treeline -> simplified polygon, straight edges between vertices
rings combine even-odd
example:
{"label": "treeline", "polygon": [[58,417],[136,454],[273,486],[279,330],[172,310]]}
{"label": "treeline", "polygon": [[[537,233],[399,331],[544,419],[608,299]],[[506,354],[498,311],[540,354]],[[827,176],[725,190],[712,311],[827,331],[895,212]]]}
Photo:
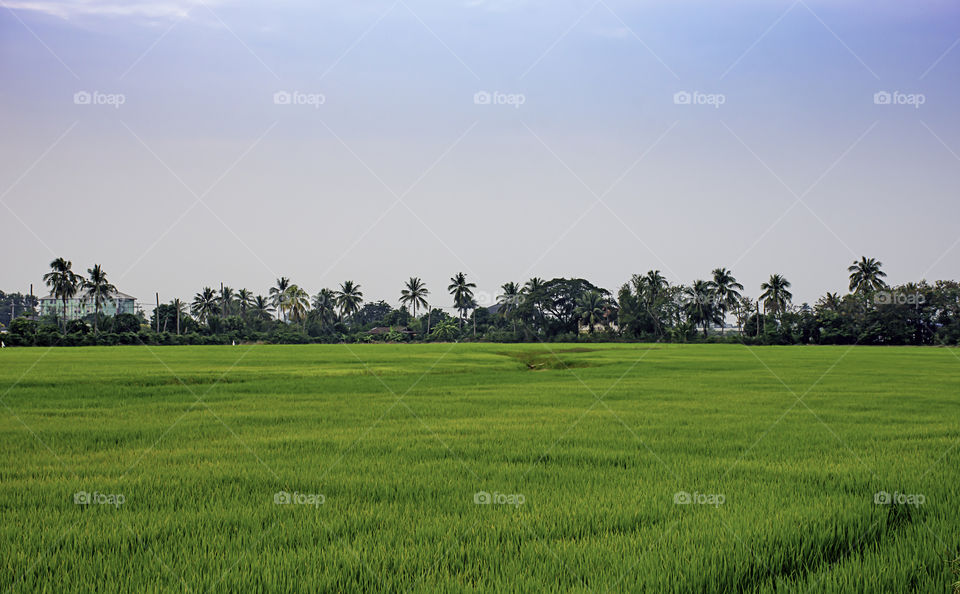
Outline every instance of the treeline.
{"label": "treeline", "polygon": [[[794,304],[790,281],[776,273],[760,286],[757,299],[749,297],[729,269],[715,268],[710,277],[687,285],[671,284],[658,270],[634,276],[614,294],[581,278],[529,279],[525,284],[505,283],[493,303],[478,303],[474,285],[463,272],[452,276],[444,294],[458,315],[452,316],[431,304],[431,292],[419,278],[410,278],[401,289],[396,307],[384,301],[366,302],[359,284],[347,280],[336,289],[323,289],[314,295],[283,277],[263,295],[227,287],[201,289],[189,303],[176,299],[155,309],[151,314],[104,316],[101,312],[113,289],[100,265],[87,270],[90,278],[75,276],[68,261],[57,259],[44,279],[67,312],[66,300],[79,295],[96,304],[94,313],[81,320],[69,320],[55,314],[39,317],[22,294],[17,297],[19,310],[3,338],[7,345],[228,344],[247,342],[285,343],[394,342],[470,340],[500,342],[642,341],[647,342],[738,342],[756,344],[960,345],[960,285],[954,281],[921,282],[888,287],[880,261],[864,258],[852,264],[847,294],[828,293],[813,304]],[[14,297],[0,294],[0,313],[6,300]]]}

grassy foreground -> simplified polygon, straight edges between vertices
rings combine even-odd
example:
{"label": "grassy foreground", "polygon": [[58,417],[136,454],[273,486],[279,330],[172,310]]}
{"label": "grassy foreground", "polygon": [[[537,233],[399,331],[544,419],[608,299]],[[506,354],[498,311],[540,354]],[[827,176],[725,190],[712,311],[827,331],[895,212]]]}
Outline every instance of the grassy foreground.
{"label": "grassy foreground", "polygon": [[5,591],[208,592],[351,591],[950,592],[960,548],[960,353],[950,349],[680,345],[454,345],[444,344],[30,349],[0,350],[0,510],[0,585]]}

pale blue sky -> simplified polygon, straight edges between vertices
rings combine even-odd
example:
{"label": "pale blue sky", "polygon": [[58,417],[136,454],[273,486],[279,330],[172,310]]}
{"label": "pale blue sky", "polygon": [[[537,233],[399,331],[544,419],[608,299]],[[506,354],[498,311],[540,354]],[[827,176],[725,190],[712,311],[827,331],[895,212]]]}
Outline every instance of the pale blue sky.
{"label": "pale blue sky", "polygon": [[[396,300],[404,278],[422,276],[444,306],[447,278],[462,269],[490,296],[503,281],[582,275],[613,291],[632,274],[658,267],[673,282],[691,282],[718,266],[731,267],[753,297],[768,274],[779,272],[791,279],[798,302],[846,288],[846,265],[861,255],[882,259],[892,281],[959,277],[960,97],[960,7],[948,2],[620,2],[616,1],[306,2],[1,0],[0,10],[0,209],[3,219],[0,289],[27,290],[56,255],[71,259],[78,270],[100,262],[121,289],[149,302],[157,290],[164,301],[223,283],[263,293],[282,274],[314,293],[348,278],[360,282],[368,299]],[[675,92],[723,95],[721,106],[674,104]],[[480,91],[522,97],[522,105],[477,105],[473,96]],[[298,92],[322,105],[275,105],[277,91]],[[876,92],[921,97],[922,105],[874,103]],[[105,103],[122,94],[122,106],[75,104],[74,94],[86,91]]]}

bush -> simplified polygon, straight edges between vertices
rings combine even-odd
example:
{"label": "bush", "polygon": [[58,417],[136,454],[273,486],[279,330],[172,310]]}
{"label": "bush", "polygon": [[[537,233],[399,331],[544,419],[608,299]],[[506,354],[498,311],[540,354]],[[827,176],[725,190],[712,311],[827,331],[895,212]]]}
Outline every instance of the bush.
{"label": "bush", "polygon": [[11,322],[9,330],[8,336],[12,345],[27,346],[34,345],[39,326],[36,321],[25,318],[16,318]]}

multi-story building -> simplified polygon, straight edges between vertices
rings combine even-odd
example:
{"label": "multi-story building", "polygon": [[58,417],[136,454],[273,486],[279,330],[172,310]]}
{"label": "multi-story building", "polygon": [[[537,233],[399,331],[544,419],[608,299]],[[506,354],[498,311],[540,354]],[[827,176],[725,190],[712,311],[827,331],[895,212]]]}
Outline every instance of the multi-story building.
{"label": "multi-story building", "polygon": [[[105,299],[101,307],[101,315],[112,316],[123,313],[134,314],[136,301],[135,297],[119,292],[113,292]],[[95,313],[95,304],[92,296],[87,296],[85,292],[66,300],[66,320],[82,319],[87,316]],[[39,298],[40,315],[54,315],[59,318],[64,315],[64,305],[62,300],[52,295]]]}

